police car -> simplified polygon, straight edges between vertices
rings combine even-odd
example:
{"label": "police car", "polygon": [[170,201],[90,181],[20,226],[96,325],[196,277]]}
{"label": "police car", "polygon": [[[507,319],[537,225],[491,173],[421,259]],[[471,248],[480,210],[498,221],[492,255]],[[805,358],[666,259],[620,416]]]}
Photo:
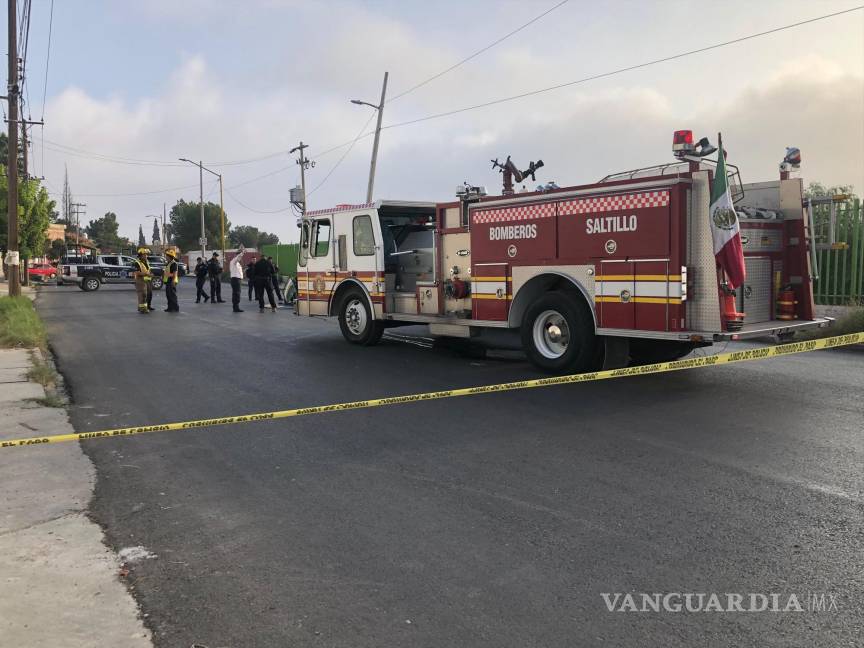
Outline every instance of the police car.
{"label": "police car", "polygon": [[[102,284],[134,284],[134,275],[138,267],[136,261],[133,257],[121,255],[99,255],[73,262],[63,263],[58,278],[58,284],[62,285],[73,284],[85,291],[94,291],[99,289]],[[154,290],[160,290],[163,284],[161,268],[150,268],[153,275],[151,285]]]}

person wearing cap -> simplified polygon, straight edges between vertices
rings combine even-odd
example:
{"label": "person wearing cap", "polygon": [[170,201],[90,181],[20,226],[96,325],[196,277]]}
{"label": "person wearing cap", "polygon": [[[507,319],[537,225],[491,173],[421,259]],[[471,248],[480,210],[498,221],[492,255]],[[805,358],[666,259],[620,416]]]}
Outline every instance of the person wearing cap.
{"label": "person wearing cap", "polygon": [[207,266],[210,283],[210,293],[211,303],[226,303],[221,297],[221,281],[222,267],[219,260],[219,253],[213,252],[212,258],[208,261]]}
{"label": "person wearing cap", "polygon": [[150,305],[152,298],[152,275],[147,257],[151,251],[145,247],[139,247],[137,251],[137,257],[135,260],[135,269],[133,272],[135,283],[138,307],[139,314],[148,314],[152,309]]}
{"label": "person wearing cap", "polygon": [[274,262],[272,256],[268,256],[267,259],[271,266],[271,277],[273,289],[280,303],[284,302],[281,292],[280,288],[279,275],[279,268]]}
{"label": "person wearing cap", "polygon": [[179,282],[179,267],[176,260],[177,252],[175,248],[169,248],[165,250],[165,254],[168,259],[163,271],[163,282],[165,290],[165,294],[168,306],[164,312],[179,312],[179,306],[177,296],[177,285]]}
{"label": "person wearing cap", "polygon": [[202,296],[206,304],[209,301],[210,297],[204,289],[204,286],[208,276],[208,270],[207,263],[202,260],[202,257],[197,257],[197,262],[194,270],[196,278],[196,303],[200,303]]}

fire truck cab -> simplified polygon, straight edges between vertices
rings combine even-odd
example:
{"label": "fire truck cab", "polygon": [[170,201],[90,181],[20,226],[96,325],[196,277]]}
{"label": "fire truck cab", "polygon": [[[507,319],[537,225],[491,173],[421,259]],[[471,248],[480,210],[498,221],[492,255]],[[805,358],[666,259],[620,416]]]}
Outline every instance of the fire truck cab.
{"label": "fire truck cab", "polygon": [[491,346],[512,346],[514,339],[536,366],[548,372],[574,372],[673,359],[714,341],[773,335],[788,336],[798,329],[830,325],[830,319],[814,317],[810,251],[813,247],[801,180],[783,172],[778,181],[741,185],[736,167],[727,164],[740,224],[747,278],[734,297],[744,322],[731,322],[724,313],[724,278],[713,253],[709,209],[714,163],[706,159],[679,155],[675,162],[608,176],[592,184],[491,197],[478,187],[461,188],[458,201],[442,203],[385,200],[305,212],[301,224],[297,310],[300,315],[337,316],[343,336],[352,344],[377,344],[386,327],[426,323],[432,335],[463,338]]}

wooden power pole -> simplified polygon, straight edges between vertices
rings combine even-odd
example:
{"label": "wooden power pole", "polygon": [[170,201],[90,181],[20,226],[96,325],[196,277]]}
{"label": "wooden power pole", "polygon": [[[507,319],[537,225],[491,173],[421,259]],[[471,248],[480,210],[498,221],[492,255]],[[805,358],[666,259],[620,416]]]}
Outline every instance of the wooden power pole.
{"label": "wooden power pole", "polygon": [[9,110],[8,125],[8,152],[7,167],[8,189],[8,250],[6,260],[8,267],[8,296],[20,296],[21,292],[19,271],[20,265],[18,245],[18,116],[19,95],[17,47],[17,8],[15,0],[8,0],[8,67],[7,100]]}

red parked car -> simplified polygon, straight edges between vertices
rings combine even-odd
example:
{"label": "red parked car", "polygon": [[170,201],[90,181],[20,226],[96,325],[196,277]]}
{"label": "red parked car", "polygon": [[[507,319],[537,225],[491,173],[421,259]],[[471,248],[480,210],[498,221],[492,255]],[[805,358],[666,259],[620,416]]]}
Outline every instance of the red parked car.
{"label": "red parked car", "polygon": [[55,281],[59,270],[51,264],[43,263],[31,265],[28,269],[28,275],[30,280],[36,282],[51,282]]}

